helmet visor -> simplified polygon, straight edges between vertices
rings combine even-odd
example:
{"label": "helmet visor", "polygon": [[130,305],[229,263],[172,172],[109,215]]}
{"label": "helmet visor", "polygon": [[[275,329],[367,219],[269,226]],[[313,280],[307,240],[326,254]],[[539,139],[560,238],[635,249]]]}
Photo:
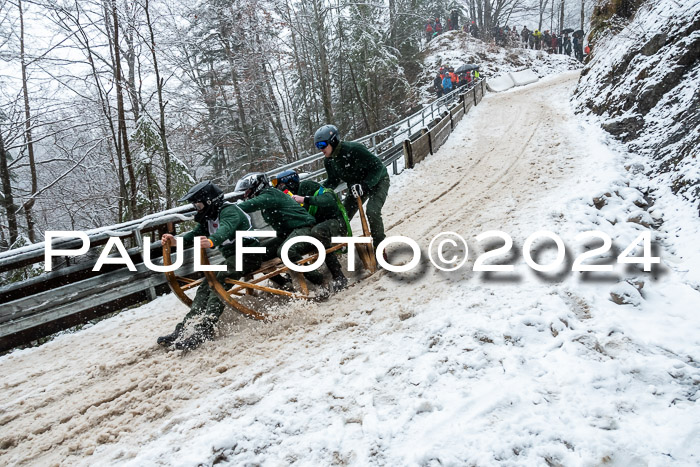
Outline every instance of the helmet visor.
{"label": "helmet visor", "polygon": [[317,149],[322,150],[326,148],[329,144],[327,141],[318,141],[320,142],[316,142],[315,145]]}

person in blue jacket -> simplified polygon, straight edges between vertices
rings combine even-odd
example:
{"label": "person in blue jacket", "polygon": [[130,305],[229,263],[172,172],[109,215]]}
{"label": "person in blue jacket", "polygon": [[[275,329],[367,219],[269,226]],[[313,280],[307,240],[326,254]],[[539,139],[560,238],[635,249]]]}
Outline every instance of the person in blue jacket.
{"label": "person in blue jacket", "polygon": [[443,91],[443,95],[446,95],[452,92],[452,82],[449,73],[445,73],[442,83]]}

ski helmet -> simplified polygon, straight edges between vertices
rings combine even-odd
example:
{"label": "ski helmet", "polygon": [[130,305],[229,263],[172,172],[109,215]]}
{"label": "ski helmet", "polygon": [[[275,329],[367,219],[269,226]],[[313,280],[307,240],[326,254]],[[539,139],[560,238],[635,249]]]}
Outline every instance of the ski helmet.
{"label": "ski helmet", "polygon": [[210,181],[203,181],[191,188],[185,196],[178,200],[178,202],[191,202],[197,210],[195,217],[195,221],[200,222],[209,219],[213,220],[217,218],[221,207],[223,204],[224,192],[216,185]]}
{"label": "ski helmet", "polygon": [[318,149],[324,149],[321,147],[319,147],[319,143],[326,143],[330,145],[334,148],[339,144],[340,138],[338,130],[336,126],[332,125],[324,125],[317,130],[314,136],[314,143]]}
{"label": "ski helmet", "polygon": [[242,192],[244,195],[244,199],[250,199],[256,196],[265,188],[269,186],[269,180],[266,174],[258,172],[250,173],[241,178],[237,183],[235,189],[236,192]]}
{"label": "ski helmet", "polygon": [[276,176],[277,184],[277,188],[284,190],[285,189],[289,189],[292,193],[297,194],[299,189],[300,182],[300,178],[297,172],[293,169],[289,169],[280,173]]}

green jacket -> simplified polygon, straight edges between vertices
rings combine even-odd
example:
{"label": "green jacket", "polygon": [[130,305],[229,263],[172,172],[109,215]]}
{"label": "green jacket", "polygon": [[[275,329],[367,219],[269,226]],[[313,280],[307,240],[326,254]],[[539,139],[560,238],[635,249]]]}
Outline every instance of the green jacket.
{"label": "green jacket", "polygon": [[243,202],[238,205],[242,210],[249,213],[260,210],[264,219],[277,233],[279,237],[286,237],[295,229],[314,225],[316,221],[309,213],[289,196],[276,188],[268,187],[262,190],[256,197]]}
{"label": "green jacket", "polygon": [[[327,220],[336,219],[341,220],[344,224],[343,216],[338,206],[338,199],[332,189],[328,188],[320,195],[314,195],[323,187],[319,183],[312,180],[305,180],[300,183],[299,190],[297,194],[304,197],[304,207],[315,217],[317,224]],[[311,207],[316,208],[313,213]]]}
{"label": "green jacket", "polygon": [[[204,236],[210,239],[215,247],[218,247],[223,256],[227,258],[235,254],[235,245],[236,231],[245,231],[252,229],[250,219],[238,206],[231,204],[225,204],[220,211],[218,219],[214,221],[206,221],[203,223],[198,223],[196,227],[183,235],[185,248],[193,246],[195,237],[200,236]],[[258,244],[257,239],[251,237],[243,239],[243,245],[248,246]]]}
{"label": "green jacket", "polygon": [[345,181],[349,186],[355,184],[365,184],[367,188],[373,188],[384,177],[389,175],[381,160],[367,149],[364,145],[360,143],[341,141],[341,143],[335,148],[330,157],[324,158],[324,163],[328,178],[321,184],[325,187],[330,188],[335,188],[339,185],[341,181]]}

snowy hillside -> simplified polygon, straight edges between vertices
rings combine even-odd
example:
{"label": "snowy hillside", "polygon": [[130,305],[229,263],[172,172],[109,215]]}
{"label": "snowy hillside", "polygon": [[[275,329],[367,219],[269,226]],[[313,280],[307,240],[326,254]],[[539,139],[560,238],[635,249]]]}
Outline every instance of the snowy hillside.
{"label": "snowy hillside", "polygon": [[[489,95],[462,120],[443,148],[418,166],[395,177],[384,212],[388,235],[409,235],[424,249],[420,268],[410,273],[379,272],[322,303],[290,302],[269,310],[277,319],[268,324],[249,321],[227,310],[215,340],[192,353],[166,352],[154,342],[187,312],[172,294],[76,333],[63,335],[40,347],[18,351],[1,358],[0,464],[5,465],[383,465],[697,465],[700,460],[700,312],[700,223],[691,209],[658,183],[653,207],[636,188],[642,175],[637,160],[593,123],[575,115],[570,99],[579,77],[576,71],[546,77],[537,84]],[[563,264],[550,273],[539,273],[523,261],[524,240],[541,229],[559,234],[568,252]],[[572,261],[585,250],[579,233],[594,230],[607,234],[613,241],[612,273],[572,273]],[[426,260],[429,242],[441,232],[457,232],[469,241],[469,262],[452,273],[438,270]],[[488,243],[497,248],[503,241],[476,241],[474,237],[492,229],[511,235],[515,248],[500,262],[514,265],[514,272],[474,272],[474,261]],[[640,265],[616,264],[616,255],[648,227],[655,226],[652,241],[661,262],[645,273]],[[538,244],[530,249],[539,265],[555,261],[554,249]],[[389,248],[392,263],[408,262],[410,251]]]}
{"label": "snowy hillside", "polygon": [[434,98],[435,94],[432,89],[432,81],[441,66],[451,66],[456,69],[463,64],[475,64],[480,66],[481,75],[486,78],[496,77],[504,73],[526,69],[533,70],[540,77],[567,70],[575,70],[581,68],[580,62],[566,55],[554,54],[549,54],[544,51],[519,48],[508,48],[486,43],[462,31],[448,31],[429,42],[424,52],[423,65],[420,81],[427,84],[422,88],[424,99]]}
{"label": "snowy hillside", "polygon": [[599,37],[594,47],[593,58],[584,70],[576,94],[579,108],[600,116],[603,128],[627,143],[632,150],[648,156],[644,169],[687,199],[700,211],[700,160],[698,156],[700,145],[700,8],[700,2],[692,0],[646,1],[630,19],[614,16],[608,19],[601,15]]}

